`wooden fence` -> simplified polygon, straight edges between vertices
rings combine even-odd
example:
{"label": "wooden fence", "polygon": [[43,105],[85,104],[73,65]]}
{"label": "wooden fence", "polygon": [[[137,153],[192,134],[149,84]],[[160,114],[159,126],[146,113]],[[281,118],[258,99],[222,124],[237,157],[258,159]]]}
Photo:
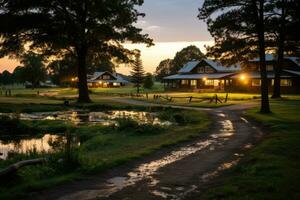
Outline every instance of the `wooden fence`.
{"label": "wooden fence", "polygon": [[223,103],[227,103],[229,94],[227,93],[224,99],[222,99],[216,94],[211,97],[196,97],[192,96],[180,97],[174,97],[166,95],[165,96],[159,95],[155,95],[153,96],[153,100],[164,100],[169,102],[173,102],[177,99],[187,99],[188,104],[189,103],[196,102],[206,102],[218,104],[218,103],[223,104]]}

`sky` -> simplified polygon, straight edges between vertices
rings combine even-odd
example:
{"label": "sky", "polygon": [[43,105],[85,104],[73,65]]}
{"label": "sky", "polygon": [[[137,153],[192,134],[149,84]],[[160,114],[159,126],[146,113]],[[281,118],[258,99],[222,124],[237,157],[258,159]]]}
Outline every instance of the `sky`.
{"label": "sky", "polygon": [[[147,33],[154,40],[155,46],[148,48],[144,45],[140,44],[125,44],[125,47],[132,49],[140,49],[142,54],[142,59],[146,72],[154,72],[160,61],[167,58],[173,58],[178,51],[187,46],[192,45],[196,45],[205,53],[204,45],[212,45],[213,41],[208,31],[205,22],[201,21],[197,18],[198,10],[202,5],[204,0],[145,0],[145,3],[138,9],[147,15],[143,18],[140,18],[137,24],[137,26],[143,29],[143,33]],[[12,71],[19,64],[17,60],[12,60],[6,57],[7,58],[0,59],[0,72],[5,70]],[[121,67],[116,70],[120,73],[129,74],[131,69],[127,67]]]}

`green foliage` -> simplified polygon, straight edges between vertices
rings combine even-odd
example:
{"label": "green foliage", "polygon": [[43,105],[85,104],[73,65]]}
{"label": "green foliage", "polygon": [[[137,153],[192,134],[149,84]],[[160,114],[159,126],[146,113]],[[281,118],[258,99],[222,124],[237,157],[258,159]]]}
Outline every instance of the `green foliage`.
{"label": "green foliage", "polygon": [[160,80],[161,80],[166,76],[171,74],[175,74],[188,62],[194,60],[200,60],[204,58],[205,58],[205,56],[198,47],[197,47],[193,45],[189,46],[176,53],[175,57],[172,59],[166,59],[160,62],[159,66],[156,69],[156,73],[155,71],[156,77]]}
{"label": "green foliage", "polygon": [[13,83],[13,75],[8,71],[6,70],[1,73],[0,74],[0,84],[3,85],[8,85]]}
{"label": "green foliage", "polygon": [[146,89],[152,89],[154,85],[153,77],[151,73],[147,73],[144,80],[143,87]]}
{"label": "green foliage", "polygon": [[28,1],[25,5],[23,1],[5,1],[0,8],[0,21],[3,25],[0,30],[1,44],[1,55],[18,55],[25,50],[25,44],[30,49],[39,51],[49,56],[52,55],[60,58],[71,52],[76,58],[79,82],[78,86],[79,90],[79,102],[90,102],[86,78],[89,58],[101,55],[109,58],[114,57],[126,62],[130,61],[131,52],[123,47],[122,43],[125,41],[131,41],[135,43],[145,43],[152,46],[152,41],[147,34],[142,34],[142,29],[137,28],[133,25],[137,22],[139,16],[144,16],[143,13],[138,12],[137,7],[142,5],[144,1],[136,0],[100,1],[95,0],[89,1],[84,0],[68,1],[52,0],[54,1]]}
{"label": "green foliage", "polygon": [[25,54],[23,54],[21,60],[21,65],[22,63],[24,69],[22,70],[20,75],[22,80],[30,82],[32,86],[32,88],[39,86],[40,82],[44,81],[46,79],[47,73],[44,64],[44,58],[40,55],[33,52],[29,52]]}
{"label": "green foliage", "polygon": [[204,55],[199,48],[193,45],[192,45],[190,46],[189,46],[176,53],[176,54],[172,62],[171,74],[175,74],[188,62],[194,60],[200,60],[206,57]]}
{"label": "green foliage", "polygon": [[166,59],[162,61],[159,64],[156,68],[155,75],[158,80],[162,81],[164,77],[165,77],[171,74],[172,65],[172,61],[174,60],[171,59]]}
{"label": "green foliage", "polygon": [[138,122],[132,119],[128,118],[121,118],[116,120],[118,124],[116,129],[122,133],[129,134],[151,134],[155,133],[156,134],[161,134],[164,130],[164,128],[159,125],[145,124],[138,124]]}
{"label": "green foliage", "polygon": [[144,79],[144,70],[141,58],[141,55],[139,51],[137,49],[136,54],[135,61],[132,65],[131,77],[131,81],[134,85],[135,88],[136,86],[137,92],[138,93],[140,93],[140,89],[143,83]]}
{"label": "green foliage", "polygon": [[20,119],[16,116],[12,118],[11,118],[7,116],[0,116],[0,134],[4,135],[13,134],[25,134],[32,133],[33,131],[30,127],[25,124],[19,120]]}

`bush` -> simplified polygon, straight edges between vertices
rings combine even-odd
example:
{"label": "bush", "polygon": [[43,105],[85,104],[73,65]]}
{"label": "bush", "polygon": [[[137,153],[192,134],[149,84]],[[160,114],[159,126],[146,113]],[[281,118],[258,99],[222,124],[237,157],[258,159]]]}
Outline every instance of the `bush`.
{"label": "bush", "polygon": [[137,122],[135,120],[128,118],[120,118],[116,120],[118,124],[118,130],[122,131],[124,130],[128,130],[135,129],[139,126]]}
{"label": "bush", "polygon": [[31,133],[32,131],[29,127],[20,121],[19,118],[15,117],[11,118],[7,116],[0,116],[0,134],[4,134],[8,135],[9,133],[16,134],[22,134]]}
{"label": "bush", "polygon": [[148,73],[145,77],[144,81],[143,86],[145,89],[152,89],[154,84],[153,79],[153,78],[152,74]]}
{"label": "bush", "polygon": [[153,133],[157,134],[161,133],[164,129],[162,126],[149,124],[137,124],[139,123],[134,120],[129,118],[121,118],[117,120],[118,124],[118,131],[127,132],[125,133],[142,134],[153,134]]}

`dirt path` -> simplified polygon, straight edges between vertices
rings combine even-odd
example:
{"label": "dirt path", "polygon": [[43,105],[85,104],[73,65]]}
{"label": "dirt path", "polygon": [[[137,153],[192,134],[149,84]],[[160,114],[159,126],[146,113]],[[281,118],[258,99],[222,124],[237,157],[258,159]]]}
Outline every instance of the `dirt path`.
{"label": "dirt path", "polygon": [[[260,130],[242,117],[240,110],[254,106],[249,104],[215,109],[189,108],[191,107],[173,106],[178,108],[194,110],[206,110],[213,118],[215,123],[212,129],[207,134],[196,140],[167,149],[161,150],[146,158],[131,163],[126,166],[121,167],[111,170],[104,174],[96,177],[74,182],[45,192],[35,199],[51,200],[55,199],[64,200],[80,200],[103,199],[109,199],[116,200],[120,199],[133,200],[140,200],[179,199],[183,199],[188,195],[200,189],[210,182],[224,170],[229,168],[236,164],[243,155],[243,150],[251,147],[253,142],[256,138],[261,136]],[[123,99],[113,99],[118,102],[152,106],[156,104],[151,104]]]}

